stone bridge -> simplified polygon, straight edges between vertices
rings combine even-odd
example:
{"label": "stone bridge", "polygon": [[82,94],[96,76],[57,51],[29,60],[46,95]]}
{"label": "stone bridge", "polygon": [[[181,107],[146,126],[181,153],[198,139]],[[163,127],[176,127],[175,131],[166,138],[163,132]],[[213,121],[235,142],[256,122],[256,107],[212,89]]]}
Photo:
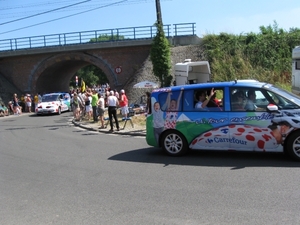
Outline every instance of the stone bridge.
{"label": "stone bridge", "polygon": [[[145,40],[135,40],[115,42],[91,43],[78,45],[58,46],[43,48],[22,49],[22,50],[0,52],[0,76],[4,77],[22,93],[50,92],[59,91],[69,91],[69,83],[71,79],[80,68],[91,64],[101,69],[106,75],[112,88],[122,89],[132,79],[136,72],[142,65],[149,55],[152,41],[150,38]],[[175,45],[185,45],[196,44],[200,39],[196,36],[185,36],[169,39]]]}

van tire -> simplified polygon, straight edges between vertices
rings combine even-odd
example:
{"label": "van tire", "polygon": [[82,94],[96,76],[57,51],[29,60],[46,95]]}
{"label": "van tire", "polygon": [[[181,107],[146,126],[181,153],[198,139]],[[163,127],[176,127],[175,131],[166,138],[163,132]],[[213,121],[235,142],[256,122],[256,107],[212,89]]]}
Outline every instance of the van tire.
{"label": "van tire", "polygon": [[288,136],[288,139],[285,140],[286,145],[285,146],[286,149],[285,150],[288,155],[293,159],[297,161],[300,161],[300,131],[298,131],[293,133]]}
{"label": "van tire", "polygon": [[189,150],[187,142],[185,138],[181,133],[176,130],[170,130],[165,132],[160,140],[161,140],[161,144],[162,148],[168,155],[175,156],[180,156],[186,154],[188,151]]}

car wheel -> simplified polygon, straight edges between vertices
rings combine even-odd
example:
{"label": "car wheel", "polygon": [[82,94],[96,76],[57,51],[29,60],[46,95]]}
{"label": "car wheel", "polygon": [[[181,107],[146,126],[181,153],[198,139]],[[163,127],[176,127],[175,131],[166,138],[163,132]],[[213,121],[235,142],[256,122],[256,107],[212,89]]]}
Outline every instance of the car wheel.
{"label": "car wheel", "polygon": [[178,156],[186,154],[188,150],[188,145],[186,140],[184,136],[179,132],[175,130],[171,130],[164,133],[164,134],[161,139],[161,145],[164,151],[169,155],[174,156]]}
{"label": "car wheel", "polygon": [[285,150],[291,158],[295,160],[300,161],[300,131],[293,133],[287,138],[289,139],[284,141],[286,141],[286,148]]}
{"label": "car wheel", "polygon": [[59,106],[57,114],[60,115],[61,113],[61,108]]}

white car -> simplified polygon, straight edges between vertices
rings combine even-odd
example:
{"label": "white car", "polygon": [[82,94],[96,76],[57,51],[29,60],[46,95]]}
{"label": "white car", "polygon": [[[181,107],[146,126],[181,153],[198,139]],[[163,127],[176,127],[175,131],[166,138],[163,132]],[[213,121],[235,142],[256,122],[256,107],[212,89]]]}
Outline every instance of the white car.
{"label": "white car", "polygon": [[61,112],[69,111],[69,107],[64,100],[64,94],[62,93],[52,93],[50,94],[44,94],[42,97],[42,102],[38,103],[37,108],[36,106],[35,112],[37,115],[46,114],[61,114]]}

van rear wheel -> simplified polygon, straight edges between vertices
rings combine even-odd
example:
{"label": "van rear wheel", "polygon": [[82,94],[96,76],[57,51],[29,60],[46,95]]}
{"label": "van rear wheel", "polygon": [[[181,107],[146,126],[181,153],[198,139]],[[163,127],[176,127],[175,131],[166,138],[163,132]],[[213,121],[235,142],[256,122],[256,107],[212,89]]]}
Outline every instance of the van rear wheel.
{"label": "van rear wheel", "polygon": [[179,132],[175,130],[171,130],[166,132],[165,132],[161,139],[161,145],[164,151],[169,155],[174,156],[178,156],[186,154],[188,150],[188,145],[186,140],[184,136]]}

